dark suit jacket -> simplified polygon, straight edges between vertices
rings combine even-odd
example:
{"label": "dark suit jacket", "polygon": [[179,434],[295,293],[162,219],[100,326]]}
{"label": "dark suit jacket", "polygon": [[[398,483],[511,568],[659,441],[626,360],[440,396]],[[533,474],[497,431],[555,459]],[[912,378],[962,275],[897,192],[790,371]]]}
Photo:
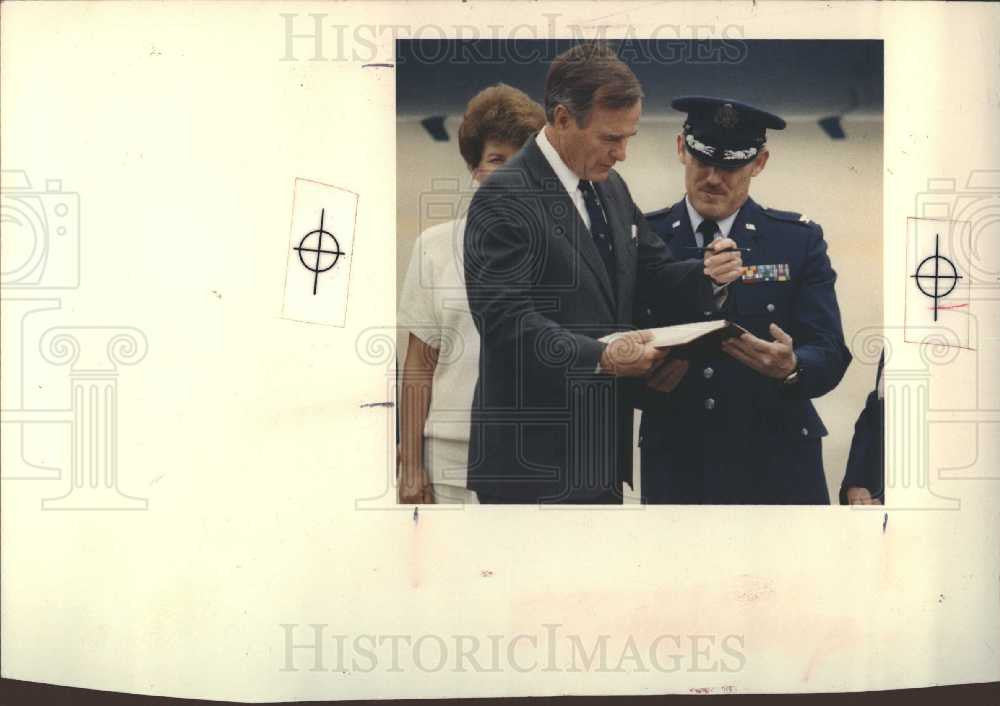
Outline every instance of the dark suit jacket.
{"label": "dark suit jacket", "polygon": [[[822,464],[821,438],[828,434],[810,399],[828,393],[839,383],[851,359],[844,340],[834,285],[836,276],[826,252],[822,229],[798,214],[763,208],[749,198],[735,218],[729,237],[752,251],[744,256],[744,264],[788,264],[790,280],[731,284],[734,306],[728,317],[767,341],[773,340],[768,328],[773,321],[794,339],[795,351],[802,369],[799,383],[791,387],[757,373],[722,352],[694,361],[681,384],[644,411],[640,436],[642,451],[642,490],[645,502],[656,503],[772,504],[829,504],[829,497]],[[646,215],[651,224],[673,250],[697,244],[683,199],[672,207]],[[671,317],[659,313],[660,301],[648,300],[642,313],[645,325]]]}
{"label": "dark suit jacket", "polygon": [[464,266],[470,310],[481,337],[479,373],[471,414],[468,486],[484,497],[530,502],[581,502],[621,491],[621,481],[631,482],[632,408],[630,383],[596,372],[605,345],[597,338],[634,327],[634,299],[637,286],[659,293],[664,318],[689,321],[711,301],[711,288],[698,261],[676,262],[662,240],[650,229],[620,176],[612,170],[607,181],[595,185],[607,215],[614,240],[616,288],[575,206],[532,137],[523,149],[481,186],[470,205],[465,236]]}
{"label": "dark suit jacket", "polygon": [[843,505],[848,504],[847,495],[848,488],[853,486],[866,488],[873,499],[884,500],[884,400],[878,396],[878,388],[883,373],[884,352],[879,362],[875,388],[868,396],[864,407],[857,420],[846,469],[839,494],[839,502]]}

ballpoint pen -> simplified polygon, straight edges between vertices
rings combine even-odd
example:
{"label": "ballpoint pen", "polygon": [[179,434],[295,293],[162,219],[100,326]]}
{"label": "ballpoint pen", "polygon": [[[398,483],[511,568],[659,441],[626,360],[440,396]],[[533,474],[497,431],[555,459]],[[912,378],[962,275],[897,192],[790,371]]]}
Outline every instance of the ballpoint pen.
{"label": "ballpoint pen", "polygon": [[[715,252],[718,254],[729,252],[740,252],[748,255],[752,250],[749,248],[728,248]],[[685,246],[685,249],[691,251],[697,251],[702,253],[710,249],[709,247]]]}

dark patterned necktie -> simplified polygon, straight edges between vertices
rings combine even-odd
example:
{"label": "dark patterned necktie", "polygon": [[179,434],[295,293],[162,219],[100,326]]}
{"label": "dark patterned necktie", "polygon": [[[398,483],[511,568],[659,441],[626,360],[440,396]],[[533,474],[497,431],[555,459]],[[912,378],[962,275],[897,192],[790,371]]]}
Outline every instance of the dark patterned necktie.
{"label": "dark patterned necktie", "polygon": [[708,219],[701,221],[696,231],[701,234],[703,239],[702,247],[708,247],[715,238],[715,236],[718,232],[718,226],[716,222]]}
{"label": "dark patterned necktie", "polygon": [[589,181],[581,180],[579,184],[579,188],[583,195],[590,222],[590,230],[595,245],[604,263],[613,286],[615,282],[615,266],[611,231],[593,184]]}

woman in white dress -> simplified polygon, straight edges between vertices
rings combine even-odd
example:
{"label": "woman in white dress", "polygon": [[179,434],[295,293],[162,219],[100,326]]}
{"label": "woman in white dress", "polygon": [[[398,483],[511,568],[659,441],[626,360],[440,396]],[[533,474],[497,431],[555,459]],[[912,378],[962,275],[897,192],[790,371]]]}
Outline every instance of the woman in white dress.
{"label": "woman in white dress", "polygon": [[[410,331],[403,369],[400,400],[399,499],[400,503],[476,503],[476,493],[466,488],[471,400],[478,375],[479,337],[469,312],[464,283],[462,252],[465,224],[464,217],[426,229],[416,241],[400,297],[399,324]],[[519,90],[501,83],[482,91],[469,101],[458,135],[459,149],[477,185],[516,153],[526,140],[545,126],[544,109]]]}

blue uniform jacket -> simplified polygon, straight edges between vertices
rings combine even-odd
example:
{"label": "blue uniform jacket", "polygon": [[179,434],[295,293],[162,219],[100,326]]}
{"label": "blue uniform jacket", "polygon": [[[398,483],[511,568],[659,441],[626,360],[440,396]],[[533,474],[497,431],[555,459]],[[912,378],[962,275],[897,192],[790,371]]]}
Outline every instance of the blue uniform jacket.
{"label": "blue uniform jacket", "polygon": [[[801,369],[799,382],[791,387],[758,373],[721,352],[693,361],[682,383],[672,393],[647,395],[640,433],[643,499],[650,503],[766,504],[828,504],[830,500],[823,469],[821,440],[828,432],[810,400],[828,393],[840,382],[851,359],[844,338],[834,286],[836,276],[829,259],[821,227],[798,214],[766,208],[748,199],[737,215],[729,236],[751,253],[744,254],[744,265],[787,265],[788,279],[751,282],[745,279],[731,285],[728,317],[764,340],[773,340],[768,328],[773,321],[792,337]],[[671,207],[647,215],[648,222],[675,253],[696,244],[684,200]],[[637,322],[644,327],[666,322],[663,303],[650,296],[637,301]]]}

